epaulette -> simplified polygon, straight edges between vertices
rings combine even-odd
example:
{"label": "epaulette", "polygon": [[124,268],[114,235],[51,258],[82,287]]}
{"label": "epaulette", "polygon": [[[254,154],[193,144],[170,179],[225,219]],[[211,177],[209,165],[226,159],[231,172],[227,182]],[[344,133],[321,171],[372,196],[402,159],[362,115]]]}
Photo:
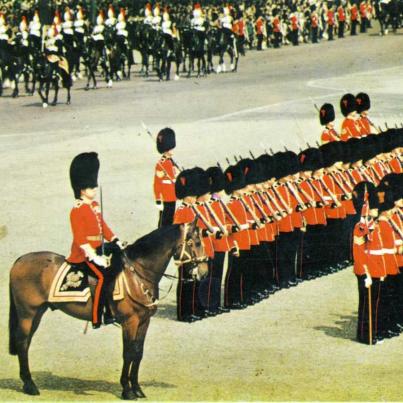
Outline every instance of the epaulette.
{"label": "epaulette", "polygon": [[74,202],[73,208],[77,208],[81,207],[84,203],[83,200],[79,199],[76,199]]}

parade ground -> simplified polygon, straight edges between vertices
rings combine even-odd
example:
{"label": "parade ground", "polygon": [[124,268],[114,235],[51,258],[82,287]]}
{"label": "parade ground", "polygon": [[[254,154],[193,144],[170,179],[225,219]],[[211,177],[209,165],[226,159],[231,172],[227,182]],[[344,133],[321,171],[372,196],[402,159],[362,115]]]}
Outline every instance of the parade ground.
{"label": "parade ground", "polygon": [[[0,225],[6,225],[7,234],[0,242],[0,400],[21,401],[118,401],[121,391],[119,380],[122,362],[121,330],[113,325],[83,333],[85,323],[55,311],[46,313],[31,345],[30,360],[32,373],[41,395],[34,398],[22,394],[17,358],[8,354],[9,269],[18,257],[26,252],[46,250],[68,255],[71,244],[69,214],[74,200],[69,178],[70,162],[76,154],[87,151],[98,151],[101,166],[99,180],[102,187],[105,219],[121,239],[131,242],[156,228],[158,211],[154,206],[152,187],[155,164],[159,157],[154,142],[143,129],[142,122],[154,133],[167,126],[175,129],[177,145],[174,156],[179,165],[188,168],[196,165],[206,168],[219,162],[224,169],[237,156],[245,157],[287,148],[297,151],[319,140],[321,129],[316,108],[327,102],[335,104],[337,130],[342,120],[338,102],[344,93],[367,92],[371,98],[370,117],[383,128],[403,122],[402,96],[403,90],[403,32],[380,37],[376,27],[369,34],[318,44],[250,52],[240,59],[238,73],[213,74],[205,78],[182,78],[178,81],[159,82],[152,76],[148,79],[139,78],[137,64],[131,81],[122,81],[109,88],[100,80],[98,90],[83,91],[85,80],[76,81],[72,91],[72,105],[65,105],[65,93],[61,90],[58,106],[43,109],[38,94],[12,99],[8,89],[0,100],[0,159],[1,193]],[[402,401],[403,335],[369,347],[355,342],[358,295],[355,276],[349,268],[338,273],[302,283],[298,287],[282,290],[256,305],[189,324],[176,322],[175,293],[176,284],[167,279],[161,281],[160,307],[149,328],[140,374],[140,383],[149,401]],[[167,272],[175,275],[175,266],[171,263]]]}

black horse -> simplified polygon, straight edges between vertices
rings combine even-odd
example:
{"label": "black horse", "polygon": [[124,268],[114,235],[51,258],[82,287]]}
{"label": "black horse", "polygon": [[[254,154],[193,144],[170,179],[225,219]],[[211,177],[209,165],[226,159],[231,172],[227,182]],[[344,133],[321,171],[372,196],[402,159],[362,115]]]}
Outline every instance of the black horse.
{"label": "black horse", "polygon": [[189,78],[193,69],[195,60],[197,60],[197,75],[198,79],[202,74],[204,76],[206,73],[206,60],[205,56],[206,50],[206,33],[202,31],[199,31],[194,28],[191,32],[191,38],[189,50],[190,64],[188,72],[188,76]]}
{"label": "black horse", "polygon": [[231,71],[236,72],[238,64],[239,56],[239,51],[237,41],[234,33],[226,28],[222,28],[221,31],[220,44],[219,65],[216,72],[225,72],[224,54],[227,53],[230,57],[231,67]]}
{"label": "black horse", "polygon": [[49,92],[52,87],[54,91],[54,97],[51,105],[55,106],[58,100],[59,84],[59,80],[61,80],[63,88],[65,88],[67,92],[66,104],[71,104],[71,95],[72,79],[68,64],[67,59],[56,55],[37,54],[34,61],[33,71],[34,73],[33,84],[33,88],[35,87],[35,83],[39,82],[38,92],[42,101],[43,108],[46,108],[49,104]]}

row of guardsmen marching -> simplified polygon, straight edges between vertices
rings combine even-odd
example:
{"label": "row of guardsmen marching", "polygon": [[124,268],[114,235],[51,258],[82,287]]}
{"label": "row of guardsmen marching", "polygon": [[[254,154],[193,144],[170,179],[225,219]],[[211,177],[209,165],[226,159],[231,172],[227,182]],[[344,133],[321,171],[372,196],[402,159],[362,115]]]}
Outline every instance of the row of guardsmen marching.
{"label": "row of guardsmen marching", "polygon": [[[361,205],[357,205],[362,198],[364,185],[377,186],[392,174],[402,178],[402,129],[390,129],[385,132],[326,143],[317,148],[310,147],[297,154],[291,151],[279,152],[273,155],[263,154],[257,158],[243,159],[223,171],[219,165],[205,169],[197,168],[180,171],[171,156],[176,144],[174,130],[166,128],[160,131],[157,137],[157,149],[162,155],[156,166],[154,182],[155,199],[160,212],[159,225],[179,224],[197,219],[205,249],[210,261],[210,273],[208,278],[199,282],[191,277],[192,267],[180,266],[177,293],[178,320],[190,322],[233,309],[242,309],[263,299],[281,288],[289,288],[304,280],[308,280],[340,270],[351,263],[354,225],[360,220]],[[394,229],[396,238],[401,234],[401,222]],[[224,270],[225,254],[228,254],[228,266]],[[221,297],[222,282],[224,291]],[[181,203],[176,206],[177,198]]]}

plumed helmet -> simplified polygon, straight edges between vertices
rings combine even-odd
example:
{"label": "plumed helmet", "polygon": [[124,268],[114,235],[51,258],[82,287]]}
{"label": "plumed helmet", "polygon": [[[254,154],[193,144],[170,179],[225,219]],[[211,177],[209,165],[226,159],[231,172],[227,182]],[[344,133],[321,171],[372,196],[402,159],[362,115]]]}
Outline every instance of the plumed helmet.
{"label": "plumed helmet", "polygon": [[224,173],[225,177],[225,193],[230,194],[237,190],[241,189],[245,187],[245,177],[241,168],[238,164],[234,166],[230,166],[226,169]]}
{"label": "plumed helmet", "polygon": [[210,189],[210,193],[217,193],[225,189],[225,176],[221,168],[217,166],[214,166],[207,169],[206,172],[208,176],[209,180]]}
{"label": "plumed helmet", "polygon": [[344,95],[343,96],[340,101],[340,109],[342,113],[345,117],[352,112],[356,111],[356,103],[354,95],[350,93]]}
{"label": "plumed helmet", "polygon": [[326,103],[321,106],[319,113],[320,124],[324,126],[331,122],[335,120],[335,113],[333,105],[328,103]]}
{"label": "plumed helmet", "polygon": [[82,153],[76,156],[73,160],[70,166],[70,179],[74,194],[75,198],[79,199],[81,195],[81,190],[89,188],[94,188],[98,186],[98,174],[100,166],[98,158],[98,154],[94,152],[88,152],[86,153]]}
{"label": "plumed helmet", "polygon": [[145,15],[146,17],[151,15],[152,13],[152,7],[150,3],[147,3],[145,7]]}
{"label": "plumed helmet", "polygon": [[158,133],[156,141],[157,143],[157,149],[160,154],[162,154],[176,147],[176,145],[175,132],[170,128],[164,128]]}
{"label": "plumed helmet", "polygon": [[120,13],[119,11],[118,19],[120,22],[124,22],[125,20],[125,10],[124,8],[120,8]]}
{"label": "plumed helmet", "polygon": [[368,95],[368,94],[361,92],[358,94],[357,95],[355,100],[356,102],[356,111],[359,113],[366,111],[370,109],[370,99]]}
{"label": "plumed helmet", "polygon": [[107,14],[109,19],[113,19],[115,16],[115,14],[114,9],[112,4],[110,4],[108,8],[108,10]]}

